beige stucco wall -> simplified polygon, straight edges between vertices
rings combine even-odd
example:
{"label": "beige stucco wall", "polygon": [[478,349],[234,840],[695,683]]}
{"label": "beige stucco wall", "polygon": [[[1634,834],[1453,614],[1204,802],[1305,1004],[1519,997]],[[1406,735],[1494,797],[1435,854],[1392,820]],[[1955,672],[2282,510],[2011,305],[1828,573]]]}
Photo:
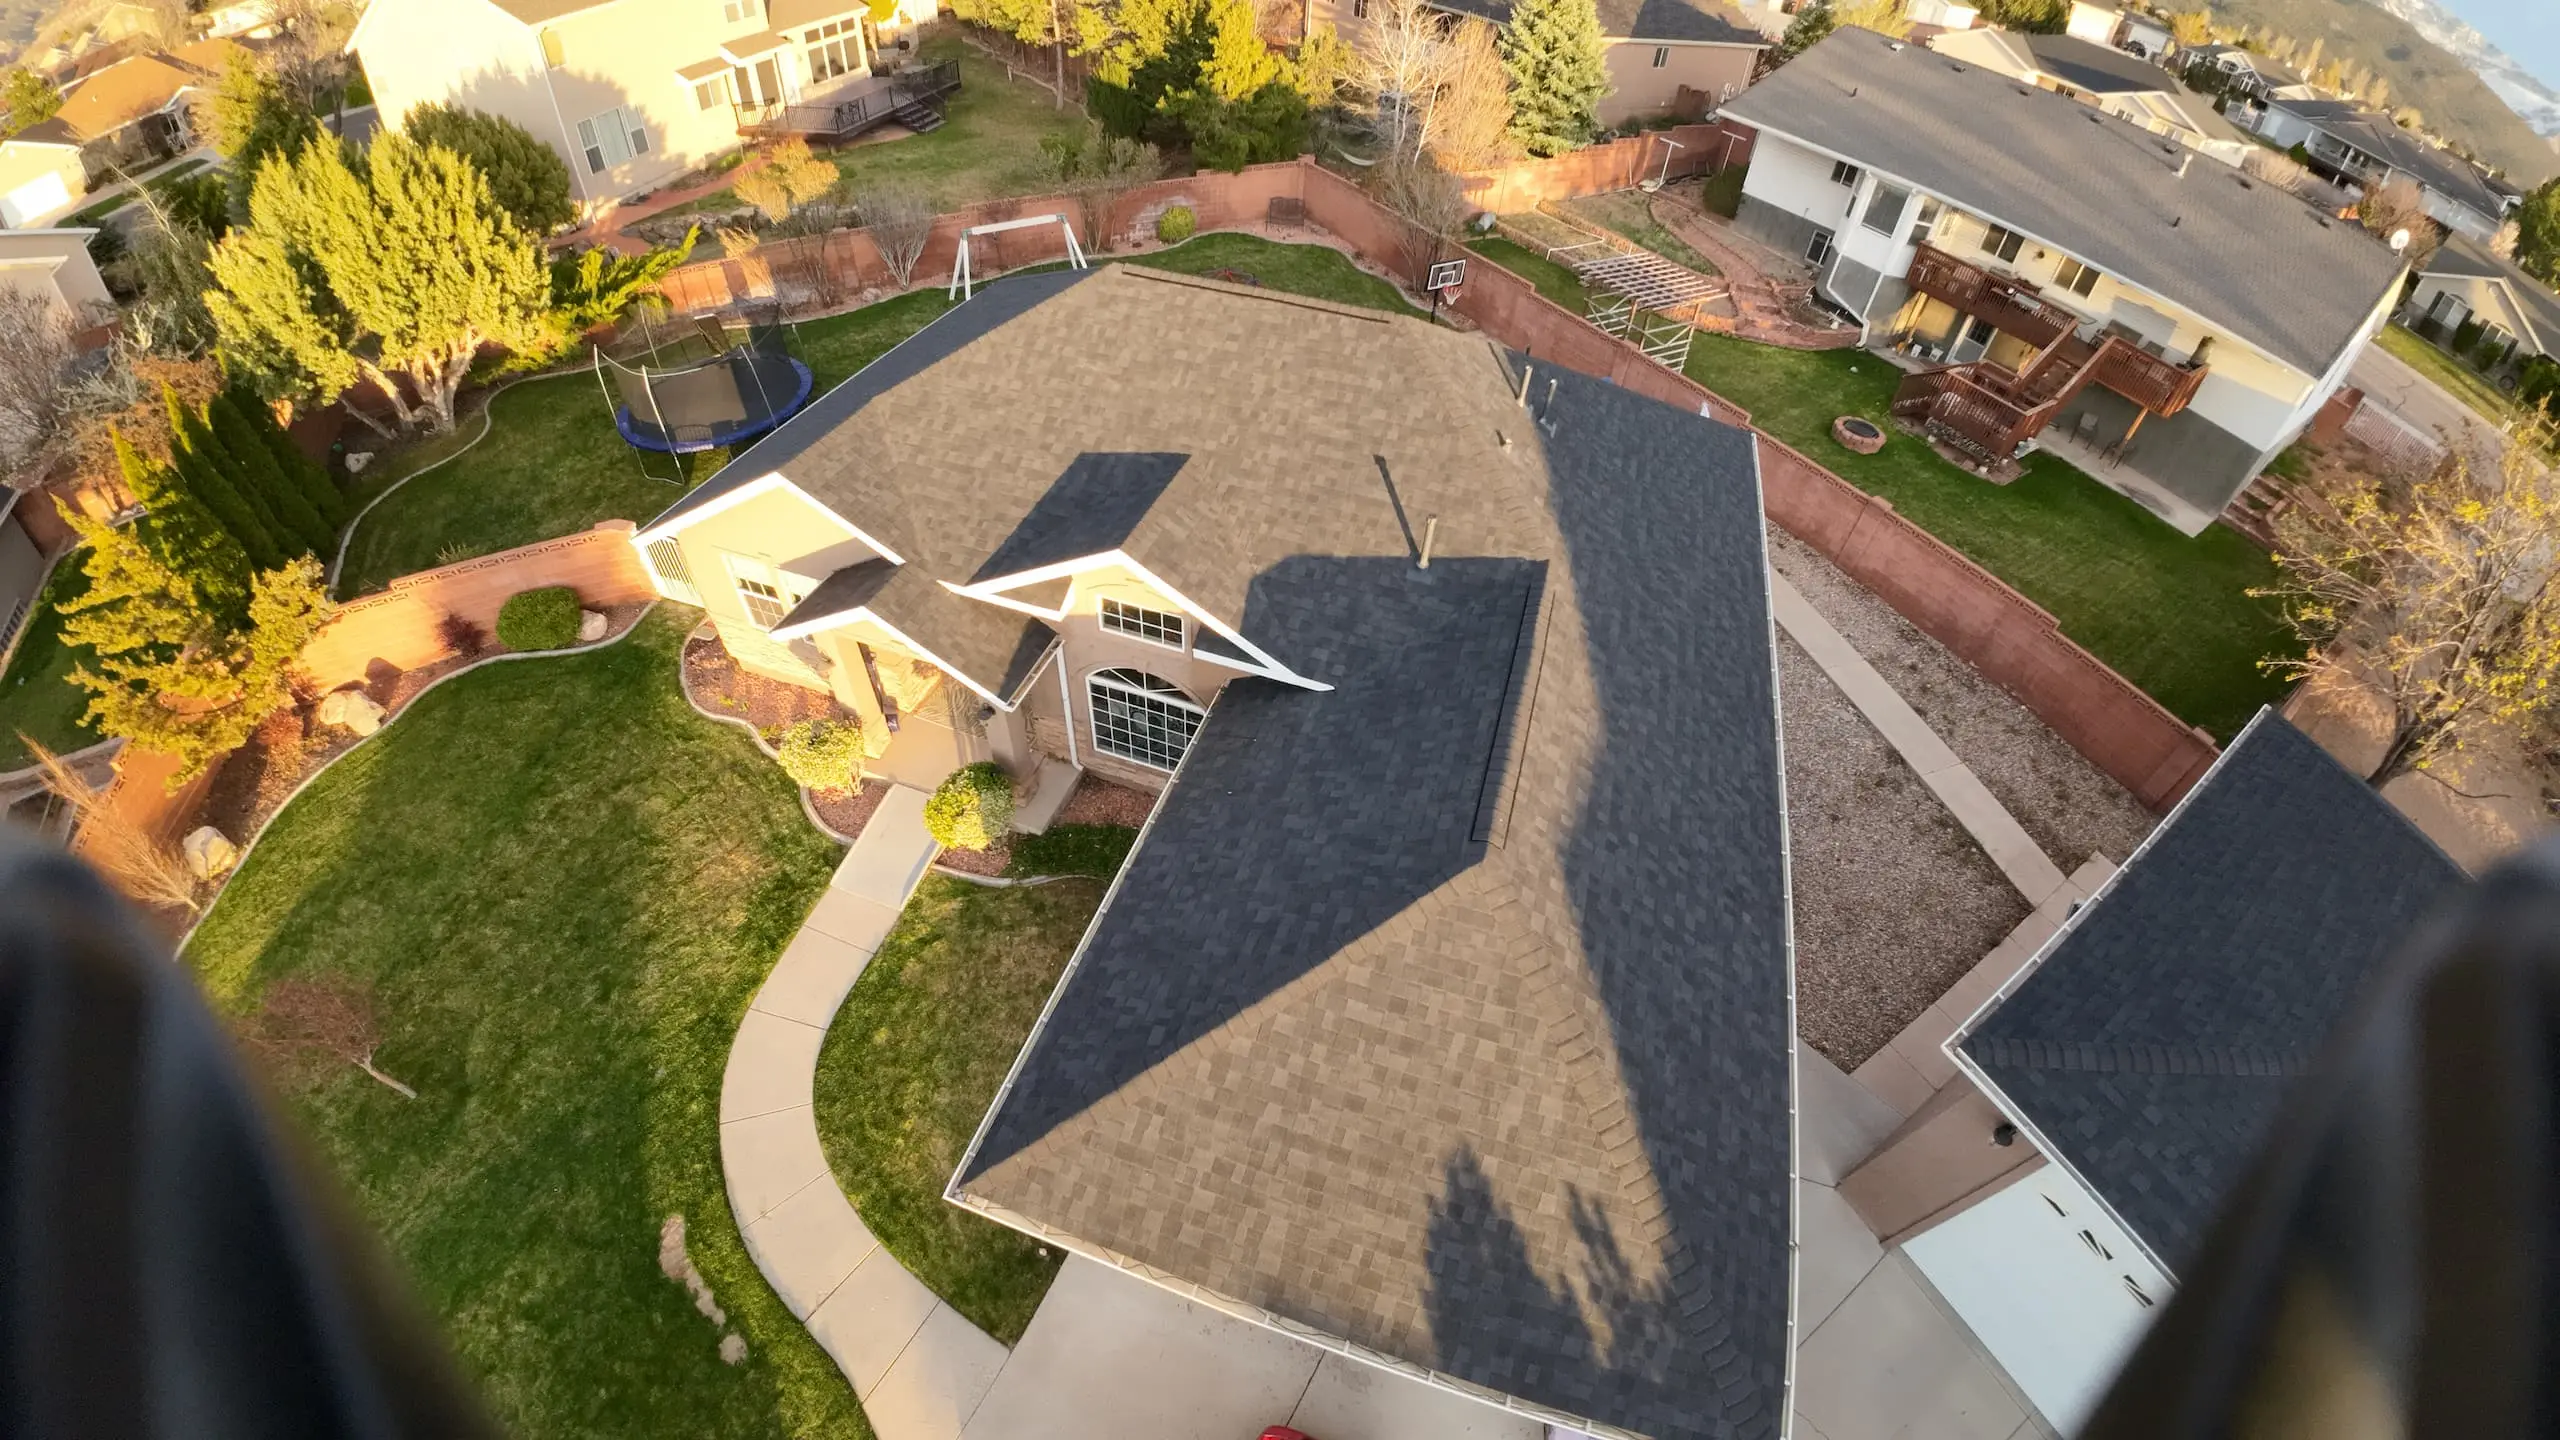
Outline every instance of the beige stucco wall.
{"label": "beige stucco wall", "polygon": [[352,40],[384,123],[396,125],[413,107],[429,102],[463,106],[511,119],[567,156],[568,146],[544,82],[542,58],[533,31],[486,0],[373,0]]}
{"label": "beige stucco wall", "polygon": [[[1671,107],[1681,86],[1704,92],[1715,104],[1729,86],[1736,95],[1749,83],[1758,49],[1750,46],[1620,40],[1612,42],[1604,54],[1613,89],[1597,108],[1601,123],[1615,126],[1632,117],[1658,114]],[[1657,68],[1654,62],[1658,51],[1665,62]]]}
{"label": "beige stucco wall", "polygon": [[14,196],[23,188],[52,175],[60,181],[65,201],[30,210],[27,214],[0,220],[17,227],[40,226],[75,207],[86,192],[85,168],[79,150],[60,146],[0,143],[0,196]]}
{"label": "beige stucco wall", "polygon": [[99,315],[112,313],[114,303],[86,243],[92,232],[84,229],[0,231],[0,283],[11,288],[50,296],[68,307],[76,323],[85,326],[97,322]]}
{"label": "beige stucco wall", "polygon": [[831,691],[851,705],[850,678],[840,678],[834,653],[810,639],[775,643],[749,618],[726,559],[732,555],[771,566],[805,594],[834,571],[873,555],[829,512],[789,491],[771,491],[724,509],[674,534],[703,606],[742,667],[777,680]]}

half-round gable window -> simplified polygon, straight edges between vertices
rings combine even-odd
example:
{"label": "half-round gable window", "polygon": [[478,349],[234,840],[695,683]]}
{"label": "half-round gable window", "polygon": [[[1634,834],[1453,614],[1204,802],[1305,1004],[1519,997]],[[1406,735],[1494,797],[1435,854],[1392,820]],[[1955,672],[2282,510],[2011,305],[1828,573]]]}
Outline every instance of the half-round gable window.
{"label": "half-round gable window", "polygon": [[1092,738],[1097,750],[1154,768],[1170,770],[1177,766],[1206,713],[1172,683],[1151,674],[1125,667],[1095,671],[1088,680]]}

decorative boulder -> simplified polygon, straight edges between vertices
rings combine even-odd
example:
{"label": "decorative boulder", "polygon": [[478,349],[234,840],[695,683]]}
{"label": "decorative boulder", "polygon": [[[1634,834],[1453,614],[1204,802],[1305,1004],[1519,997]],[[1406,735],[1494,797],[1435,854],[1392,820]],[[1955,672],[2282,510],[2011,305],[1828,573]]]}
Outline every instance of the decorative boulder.
{"label": "decorative boulder", "polygon": [[200,880],[212,880],[229,872],[239,861],[240,849],[215,827],[208,825],[200,827],[186,836],[182,843],[182,854],[190,874]]}
{"label": "decorative boulder", "polygon": [[345,468],[350,475],[361,474],[375,456],[372,452],[350,452],[344,458]]}
{"label": "decorative boulder", "polygon": [[593,643],[604,639],[610,622],[604,613],[589,610],[581,610],[577,640],[583,644]]}
{"label": "decorative boulder", "polygon": [[379,729],[386,714],[384,708],[360,690],[340,690],[325,696],[318,708],[318,718],[322,724],[343,726],[359,736],[368,736]]}

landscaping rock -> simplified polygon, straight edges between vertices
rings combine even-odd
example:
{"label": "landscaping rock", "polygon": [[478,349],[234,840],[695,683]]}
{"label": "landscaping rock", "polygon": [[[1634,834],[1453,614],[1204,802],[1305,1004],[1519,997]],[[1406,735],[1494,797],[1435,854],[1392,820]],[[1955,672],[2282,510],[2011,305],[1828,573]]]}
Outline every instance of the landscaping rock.
{"label": "landscaping rock", "polygon": [[608,617],[601,612],[590,610],[581,610],[578,634],[579,643],[586,644],[597,642],[604,638],[609,627]]}
{"label": "landscaping rock", "polygon": [[190,874],[200,880],[209,881],[228,873],[238,862],[240,851],[218,828],[208,825],[200,827],[186,836],[182,843],[182,853]]}
{"label": "landscaping rock", "polygon": [[359,736],[371,735],[380,728],[386,713],[383,707],[360,690],[341,690],[330,694],[322,700],[318,709],[318,719],[323,724],[343,726]]}
{"label": "landscaping rock", "polygon": [[351,475],[360,474],[370,463],[374,457],[373,452],[350,452],[344,457],[346,470]]}

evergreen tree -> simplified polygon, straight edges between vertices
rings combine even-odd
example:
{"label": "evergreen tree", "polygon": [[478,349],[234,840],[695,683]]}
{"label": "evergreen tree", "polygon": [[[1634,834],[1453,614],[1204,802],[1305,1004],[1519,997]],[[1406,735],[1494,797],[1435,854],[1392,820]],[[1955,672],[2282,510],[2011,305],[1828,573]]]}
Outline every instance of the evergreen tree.
{"label": "evergreen tree", "polygon": [[299,544],[297,548],[306,553],[326,553],[335,541],[336,527],[298,486],[237,411],[217,395],[192,422],[189,438],[242,494],[257,497]]}
{"label": "evergreen tree", "polygon": [[199,608],[217,619],[237,619],[246,606],[252,567],[247,552],[210,510],[181,484],[171,468],[148,460],[118,433],[111,438],[123,480],[143,504],[147,512],[128,527],[134,539],[163,566],[186,579]]}
{"label": "evergreen tree", "polygon": [[174,393],[165,392],[172,438],[170,468],[180,489],[197,499],[247,555],[253,570],[269,570],[304,550],[297,535],[266,505],[264,496],[243,492],[212,454],[200,420],[175,399]]}
{"label": "evergreen tree", "polygon": [[53,85],[23,67],[14,67],[8,72],[5,83],[0,83],[0,110],[5,110],[5,127],[8,134],[13,135],[56,114],[61,107],[62,97]]}
{"label": "evergreen tree", "polygon": [[1510,81],[1514,113],[1511,135],[1523,148],[1540,157],[1560,154],[1587,142],[1597,128],[1596,105],[1610,91],[1601,28],[1593,0],[1515,0],[1509,24],[1501,32],[1499,50]]}
{"label": "evergreen tree", "polygon": [[1798,11],[1788,26],[1776,50],[1775,61],[1782,64],[1797,57],[1829,36],[1838,24],[1830,0],[1814,0]]}
{"label": "evergreen tree", "polygon": [[350,518],[347,499],[331,479],[326,469],[306,456],[283,426],[276,422],[272,409],[244,390],[233,386],[214,398],[211,405],[227,406],[316,510],[331,526],[332,534]]}
{"label": "evergreen tree", "polygon": [[2560,285],[2560,179],[2553,179],[2531,191],[2513,214],[2518,229],[2514,258],[2520,266],[2547,284]]}
{"label": "evergreen tree", "polygon": [[548,234],[577,218],[569,171],[558,153],[515,122],[493,114],[427,102],[412,108],[402,123],[403,130],[421,145],[443,146],[472,164],[488,181],[494,202],[525,230],[537,236]]}
{"label": "evergreen tree", "polygon": [[228,629],[202,623],[175,640],[99,656],[97,666],[76,668],[72,679],[92,693],[88,715],[101,731],[180,761],[170,784],[181,784],[246,741],[266,718],[292,702],[291,680],[303,650],[328,613],[318,561],[305,557],[255,577],[243,625]]}
{"label": "evergreen tree", "polygon": [[[155,659],[174,655],[186,637],[220,618],[201,600],[196,583],[170,566],[146,539],[145,521],[119,528],[91,518],[56,501],[63,518],[86,544],[81,564],[89,582],[83,593],[60,604],[65,617],[62,633],[66,643],[109,657],[142,652]],[[245,614],[244,593],[231,598]]]}
{"label": "evergreen tree", "polygon": [[249,52],[242,49],[231,54],[217,83],[211,110],[211,136],[215,150],[228,161],[228,208],[234,224],[246,220],[251,191],[258,173],[270,159],[287,159],[323,132],[308,108],[295,104],[283,85]]}
{"label": "evergreen tree", "polygon": [[1273,83],[1294,83],[1286,59],[1264,43],[1258,31],[1254,0],[1210,0],[1205,18],[1210,37],[1209,52],[1200,69],[1199,86],[1217,99],[1231,103],[1245,101]]}

